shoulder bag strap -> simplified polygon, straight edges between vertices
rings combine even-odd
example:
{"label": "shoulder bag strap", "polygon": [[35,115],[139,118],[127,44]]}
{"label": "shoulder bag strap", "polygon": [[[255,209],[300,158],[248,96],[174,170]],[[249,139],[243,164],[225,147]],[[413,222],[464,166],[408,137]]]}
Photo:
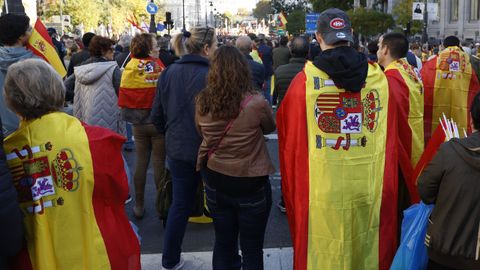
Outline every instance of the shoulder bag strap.
{"label": "shoulder bag strap", "polygon": [[[219,140],[208,152],[208,158],[210,158],[215,152],[218,148],[221,143],[227,134],[228,132],[232,127],[234,122],[238,117],[238,116],[235,118],[230,120],[227,125],[222,135]],[[253,95],[248,95],[248,96],[244,98],[240,107],[239,116],[249,102],[253,99]]]}

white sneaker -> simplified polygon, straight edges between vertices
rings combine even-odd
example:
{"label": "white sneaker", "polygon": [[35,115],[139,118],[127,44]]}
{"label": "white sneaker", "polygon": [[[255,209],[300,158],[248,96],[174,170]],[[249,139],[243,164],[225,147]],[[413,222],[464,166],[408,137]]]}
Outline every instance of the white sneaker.
{"label": "white sneaker", "polygon": [[162,267],[162,270],[178,270],[182,269],[185,263],[184,258],[183,260],[183,255],[182,257],[181,255],[180,260],[174,267],[170,268]]}

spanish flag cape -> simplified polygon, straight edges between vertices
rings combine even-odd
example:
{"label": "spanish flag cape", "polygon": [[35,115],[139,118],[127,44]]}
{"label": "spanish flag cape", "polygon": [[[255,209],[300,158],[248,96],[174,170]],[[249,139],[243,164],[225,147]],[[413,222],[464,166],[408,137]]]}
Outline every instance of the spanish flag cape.
{"label": "spanish flag cape", "polygon": [[27,48],[33,52],[36,55],[40,57],[50,64],[58,73],[62,78],[66,76],[67,72],[55,48],[46,28],[39,18],[35,24],[31,35],[28,41]]}
{"label": "spanish flag cape", "polygon": [[277,114],[282,182],[282,186],[294,248],[294,270],[388,269],[390,265],[397,247],[397,196],[396,192],[398,173],[395,149],[396,137],[395,111],[393,102],[389,95],[388,84],[383,72],[377,64],[370,63],[365,87],[358,93],[350,92],[337,88],[326,73],[314,66],[311,62],[307,62],[303,72],[299,73],[292,82]]}
{"label": "spanish flag cape", "polygon": [[154,100],[156,89],[157,81],[162,71],[165,67],[161,60],[157,58],[150,57],[142,59],[132,58],[129,63],[125,66],[125,69],[122,74],[118,100],[118,105],[123,108],[140,109],[151,109]]}
{"label": "spanish flag cape", "polygon": [[471,65],[469,56],[458,47],[455,46],[446,48],[436,57],[425,63],[421,71],[424,88],[425,111],[424,114],[425,136],[425,143],[427,143],[432,136],[432,132],[439,124],[439,117],[441,119],[443,112],[448,119],[454,118],[457,124],[460,132],[464,129],[471,133],[471,118],[469,113],[471,104],[475,95],[480,89],[479,82]]}
{"label": "spanish flag cape", "polygon": [[141,269],[139,242],[127,218],[124,208],[124,202],[128,195],[128,186],[121,153],[124,138],[104,128],[87,126],[75,118],[59,112],[43,115],[40,119],[29,121],[22,121],[18,130],[6,138],[4,146],[7,156],[7,161],[14,178],[14,184],[17,190],[19,203],[24,215],[24,224],[28,251],[21,253],[13,269],[38,269],[42,270],[63,269],[121,269],[130,270]]}
{"label": "spanish flag cape", "polygon": [[[403,175],[405,179],[411,179],[413,173],[413,169],[419,160],[424,150],[424,109],[423,86],[417,70],[412,67],[405,59],[400,59],[388,65],[385,69],[385,74],[388,81],[390,92],[396,103],[397,112],[398,134],[399,138],[398,140],[399,160]],[[418,198],[415,184],[406,182],[412,197]]]}

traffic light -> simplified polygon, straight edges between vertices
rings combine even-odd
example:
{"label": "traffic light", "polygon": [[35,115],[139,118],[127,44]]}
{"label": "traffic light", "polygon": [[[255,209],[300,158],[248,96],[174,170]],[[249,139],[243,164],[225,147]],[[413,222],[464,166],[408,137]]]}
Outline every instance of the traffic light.
{"label": "traffic light", "polygon": [[168,32],[169,34],[170,32],[170,30],[173,29],[174,23],[171,18],[171,12],[166,12],[166,20],[164,21],[164,25],[165,25]]}

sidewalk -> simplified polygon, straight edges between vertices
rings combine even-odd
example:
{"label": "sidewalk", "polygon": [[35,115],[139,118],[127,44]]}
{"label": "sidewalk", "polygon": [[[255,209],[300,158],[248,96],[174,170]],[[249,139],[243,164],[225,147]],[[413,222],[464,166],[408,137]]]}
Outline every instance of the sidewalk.
{"label": "sidewalk", "polygon": [[[264,260],[265,270],[291,270],[293,265],[293,248],[273,248],[271,249],[264,249]],[[185,265],[182,270],[208,270],[212,269],[211,265],[212,259],[212,252],[194,252],[190,253],[182,253],[185,260]],[[141,256],[142,270],[161,270],[161,254],[145,254]]]}

